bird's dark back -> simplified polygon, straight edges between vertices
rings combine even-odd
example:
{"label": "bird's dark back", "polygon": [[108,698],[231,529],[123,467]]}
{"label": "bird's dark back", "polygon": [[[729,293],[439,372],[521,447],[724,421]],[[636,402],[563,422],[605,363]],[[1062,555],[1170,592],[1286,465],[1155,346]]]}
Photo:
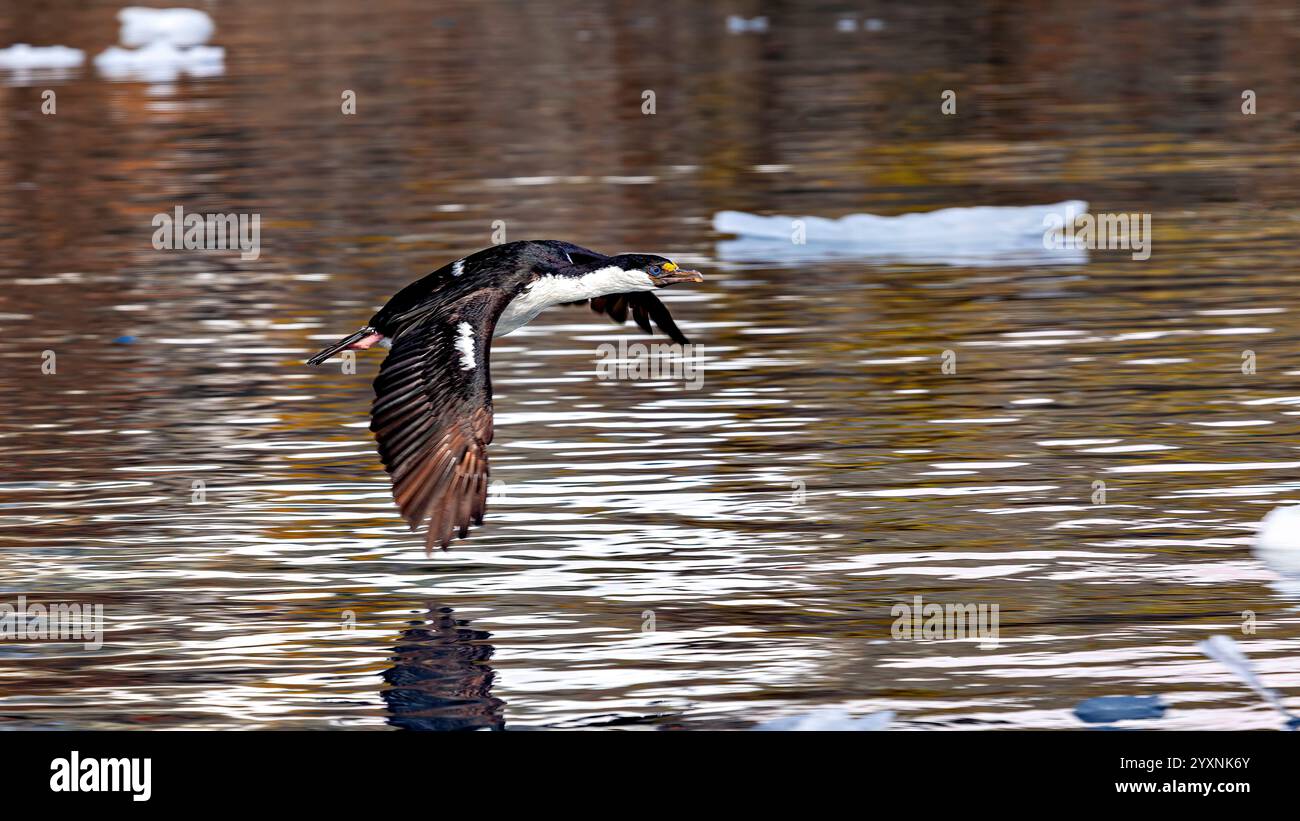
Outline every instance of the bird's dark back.
{"label": "bird's dark back", "polygon": [[390,299],[370,320],[370,326],[390,337],[395,337],[401,330],[431,313],[438,312],[483,289],[499,289],[513,295],[520,291],[537,276],[571,267],[577,258],[585,260],[602,257],[598,254],[570,243],[552,240],[530,241],[505,243],[488,248],[451,263],[406,286]]}

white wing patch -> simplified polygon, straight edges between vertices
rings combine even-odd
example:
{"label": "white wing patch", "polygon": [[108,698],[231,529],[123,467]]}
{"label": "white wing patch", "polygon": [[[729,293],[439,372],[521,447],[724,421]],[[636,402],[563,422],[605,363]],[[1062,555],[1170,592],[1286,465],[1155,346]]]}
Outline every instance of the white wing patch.
{"label": "white wing patch", "polygon": [[465,263],[464,259],[460,259],[453,264],[451,273],[453,277],[459,277],[464,271]]}
{"label": "white wing patch", "polygon": [[455,342],[455,347],[461,356],[461,370],[470,370],[476,367],[475,352],[475,341],[473,328],[469,322],[461,322],[458,327],[458,337]]}

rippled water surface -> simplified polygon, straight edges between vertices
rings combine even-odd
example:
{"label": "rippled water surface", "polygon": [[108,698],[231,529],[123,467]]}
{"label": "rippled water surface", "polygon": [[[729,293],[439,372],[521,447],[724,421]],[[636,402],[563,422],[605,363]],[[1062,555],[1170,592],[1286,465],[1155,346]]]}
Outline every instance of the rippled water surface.
{"label": "rippled water surface", "polygon": [[[102,602],[108,629],[102,650],[65,642],[0,642],[0,722],[15,728],[737,727],[819,707],[897,711],[896,728],[1081,727],[1070,709],[1088,696],[1161,694],[1172,708],[1152,728],[1274,728],[1278,718],[1193,646],[1211,633],[1232,632],[1284,698],[1300,687],[1300,586],[1259,562],[1249,548],[1255,524],[1273,505],[1300,500],[1300,271],[1295,7],[1265,3],[1248,16],[1161,3],[1107,26],[1113,3],[1028,18],[982,4],[875,12],[880,31],[836,32],[837,9],[746,6],[771,18],[768,33],[727,34],[725,9],[587,4],[214,3],[225,74],[170,83],[107,82],[89,65],[64,77],[0,85],[0,392],[0,588],[12,599]],[[607,251],[656,251],[706,272],[705,286],[667,294],[673,314],[703,350],[703,382],[599,380],[594,366],[601,343],[647,339],[579,309],[556,309],[493,346],[496,425],[489,520],[469,538],[429,557],[396,515],[365,417],[381,352],[362,353],[355,375],[303,366],[307,354],[358,326],[402,284],[492,241],[495,220],[515,239],[553,236]],[[965,266],[869,259],[768,263],[724,260],[710,220],[718,209],[824,216],[1055,202],[1086,199],[1097,212],[1150,212],[1156,236],[1150,261],[1102,250],[1078,266]],[[262,258],[153,250],[151,217],[175,208],[262,215]],[[112,4],[0,7],[0,42],[62,43],[96,54],[116,39]],[[999,642],[896,640],[891,607],[923,601],[999,605]],[[958,115],[940,115],[940,92],[958,90]],[[1259,115],[1239,113],[1244,88],[1259,93]],[[42,89],[58,91],[57,115],[40,114]],[[342,90],[357,91],[357,115],[340,114]],[[656,91],[657,113],[642,114],[643,90]],[[57,355],[57,373],[42,374],[43,351]],[[1253,612],[1258,632],[1242,636],[1243,611]]]}

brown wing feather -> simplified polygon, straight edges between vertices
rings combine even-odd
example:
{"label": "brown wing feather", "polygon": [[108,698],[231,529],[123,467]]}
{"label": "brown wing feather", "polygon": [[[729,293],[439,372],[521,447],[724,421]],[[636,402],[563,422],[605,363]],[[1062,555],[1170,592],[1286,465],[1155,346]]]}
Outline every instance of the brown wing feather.
{"label": "brown wing feather", "polygon": [[[489,355],[492,331],[509,295],[489,290],[425,318],[400,332],[376,379],[371,426],[383,464],[392,477],[394,499],[412,531],[428,521],[427,547],[446,547],[454,537],[466,537],[471,524],[481,524],[485,514],[489,471],[486,449],[493,437]],[[461,323],[468,323],[472,332],[474,367],[464,367],[467,357],[456,347]]]}

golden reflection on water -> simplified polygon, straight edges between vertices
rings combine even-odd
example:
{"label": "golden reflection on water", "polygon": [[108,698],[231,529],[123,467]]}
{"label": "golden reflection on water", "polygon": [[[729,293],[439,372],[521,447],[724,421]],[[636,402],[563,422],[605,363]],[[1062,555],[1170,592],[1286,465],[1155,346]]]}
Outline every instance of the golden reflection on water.
{"label": "golden reflection on water", "polygon": [[[814,10],[772,12],[768,35],[727,35],[722,12],[688,6],[650,18],[622,6],[451,4],[434,13],[392,3],[234,4],[215,12],[227,73],[170,85],[103,82],[90,67],[58,83],[58,116],[38,115],[41,86],[0,86],[0,326],[6,338],[0,384],[12,410],[0,423],[0,583],[10,596],[103,602],[109,629],[102,651],[73,644],[0,642],[0,717],[14,727],[734,727],[822,705],[898,712],[900,727],[1075,727],[1071,706],[1094,695],[1160,693],[1172,706],[1158,728],[1275,727],[1275,718],[1192,646],[1255,613],[1260,632],[1242,639],[1273,687],[1300,684],[1296,590],[1250,554],[1252,523],[1296,494],[1297,330],[1295,83],[1285,83],[1296,11],[1277,2],[1249,17],[1158,3],[1118,27],[1099,25],[1111,3],[1052,16],[911,9],[885,16],[885,32],[836,35],[833,18]],[[432,558],[398,521],[364,421],[379,355],[361,355],[355,376],[300,364],[321,341],[351,329],[405,282],[490,241],[493,220],[506,220],[510,238],[554,236],[605,250],[657,250],[708,272],[707,288],[668,296],[685,331],[706,348],[704,386],[596,379],[596,348],[632,332],[562,309],[497,344],[492,361],[498,419],[488,524]],[[1086,198],[1096,211],[1152,212],[1156,251],[1147,263],[1103,251],[1081,266],[971,268],[862,259],[776,265],[721,260],[708,222],[717,209],[820,215],[1056,201]],[[180,204],[188,211],[262,214],[261,260],[153,251],[151,216]],[[999,646],[894,640],[891,607],[919,595],[928,601],[1000,604]],[[115,38],[112,5],[0,16],[0,39],[101,49]],[[940,89],[962,88],[959,119],[938,115]],[[1260,115],[1238,113],[1241,87],[1260,92]],[[358,90],[358,116],[339,114],[340,90]],[[644,89],[657,90],[657,114],[640,113]],[[57,374],[40,374],[43,350],[57,352]],[[958,373],[941,372],[942,351],[956,352]],[[1257,373],[1241,373],[1244,350],[1257,353]]]}

